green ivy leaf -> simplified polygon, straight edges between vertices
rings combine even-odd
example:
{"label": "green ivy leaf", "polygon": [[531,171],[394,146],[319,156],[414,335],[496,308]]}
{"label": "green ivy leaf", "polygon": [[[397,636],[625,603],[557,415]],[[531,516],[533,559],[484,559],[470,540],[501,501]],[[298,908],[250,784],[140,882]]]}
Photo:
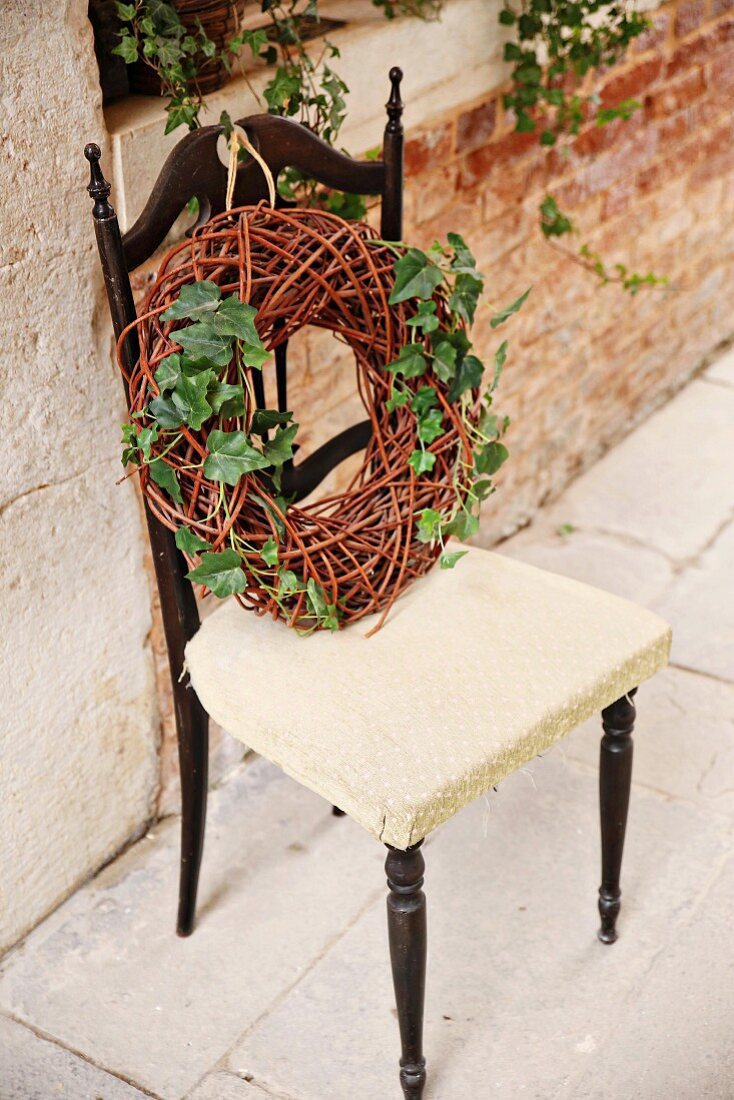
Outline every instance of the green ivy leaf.
{"label": "green ivy leaf", "polygon": [[397,359],[387,365],[386,369],[396,374],[400,374],[405,378],[417,377],[425,373],[427,369],[427,364],[424,354],[422,344],[412,343],[401,348]]}
{"label": "green ivy leaf", "polygon": [[285,569],[281,569],[278,574],[278,595],[281,597],[296,594],[304,590],[304,584],[293,571]]}
{"label": "green ivy leaf", "polygon": [[411,247],[394,265],[395,281],[389,300],[391,306],[412,298],[430,299],[438,285],[442,282],[442,273],[438,266],[421,251]]}
{"label": "green ivy leaf", "polygon": [[449,307],[456,313],[470,326],[473,322],[479,297],[483,288],[483,280],[474,275],[466,273],[457,275],[454,289],[449,299]]}
{"label": "green ivy leaf", "polygon": [[202,425],[212,414],[213,410],[207,399],[207,391],[214,378],[213,371],[206,370],[193,376],[181,375],[172,394],[173,404],[178,408],[184,420],[193,430],[198,431]]}
{"label": "green ivy leaf", "polygon": [[179,379],[183,373],[183,363],[179,353],[172,353],[162,360],[155,373],[154,377],[162,395],[169,391],[173,390]]}
{"label": "green ivy leaf", "polygon": [[416,449],[411,454],[408,460],[408,465],[411,466],[417,475],[429,472],[433,469],[436,459],[436,455],[428,451]]}
{"label": "green ivy leaf", "polygon": [[492,318],[490,323],[492,328],[495,328],[506,321],[509,317],[518,312],[524,303],[532,289],[530,286],[523,294],[510,305],[501,310]]}
{"label": "green ivy leaf", "polygon": [[224,299],[215,313],[205,319],[211,329],[219,335],[231,336],[256,346],[260,344],[260,339],[254,323],[257,311],[254,307],[241,301],[236,294]]}
{"label": "green ivy leaf", "polygon": [[135,19],[136,11],[136,5],[133,3],[125,3],[117,1],[115,4],[115,10],[118,17],[121,21],[131,22]]}
{"label": "green ivy leaf", "polygon": [[477,532],[479,527],[479,517],[471,513],[462,509],[457,514],[444,528],[444,536],[454,536],[461,541],[465,541]]}
{"label": "green ivy leaf", "polygon": [[417,514],[416,536],[421,543],[430,543],[437,537],[441,519],[441,513],[434,509],[426,508]]}
{"label": "green ivy leaf", "polygon": [[389,413],[394,412],[396,408],[406,405],[410,399],[410,391],[397,389],[393,386],[393,391],[391,396],[386,402],[386,407]]}
{"label": "green ivy leaf", "polygon": [[293,442],[297,433],[299,425],[295,424],[287,428],[279,427],[272,441],[265,444],[264,455],[269,465],[280,467],[286,462],[293,458]]}
{"label": "green ivy leaf", "polygon": [[276,566],[278,562],[278,545],[271,535],[264,544],[260,552],[260,557],[270,566]]}
{"label": "green ivy leaf", "polygon": [[204,463],[203,471],[205,477],[235,486],[243,475],[266,467],[270,464],[264,456],[252,446],[242,431],[226,432],[214,429],[209,435],[207,442],[209,453]]}
{"label": "green ivy leaf", "polygon": [[429,444],[444,433],[443,416],[442,409],[434,408],[423,413],[417,423],[417,434],[420,441]]}
{"label": "green ivy leaf", "polygon": [[182,286],[179,297],[161,316],[161,320],[165,322],[187,318],[195,321],[217,310],[220,304],[221,294],[219,286],[210,281],[199,281],[194,283]]}
{"label": "green ivy leaf", "polygon": [[337,630],[339,626],[339,620],[336,606],[328,601],[323,587],[313,578],[309,578],[306,587],[307,601],[319,624],[333,631]]}
{"label": "green ivy leaf", "polygon": [[173,402],[170,396],[160,396],[151,401],[149,405],[149,411],[151,416],[155,417],[160,427],[167,430],[174,429],[181,426],[183,422],[183,417],[181,412]]}
{"label": "green ivy leaf", "polygon": [[504,340],[496,352],[494,358],[494,371],[492,383],[490,384],[489,391],[491,394],[496,389],[507,357],[508,342]]}
{"label": "green ivy leaf", "polygon": [[429,385],[422,387],[415,392],[410,401],[411,409],[415,412],[417,417],[421,416],[428,410],[434,407],[438,402],[438,397],[435,388]]}
{"label": "green ivy leaf", "polygon": [[126,64],[132,64],[138,60],[138,45],[135,37],[129,34],[125,34],[121,36],[119,44],[113,48],[111,52],[115,55],[121,56]]}
{"label": "green ivy leaf", "polygon": [[211,549],[210,544],[200,537],[192,530],[189,527],[183,526],[176,531],[175,538],[175,543],[178,549],[185,553],[188,557],[192,558],[203,551],[208,551]]}
{"label": "green ivy leaf", "polygon": [[481,450],[475,454],[475,469],[477,473],[492,476],[497,472],[509,456],[509,452],[504,444],[498,441],[492,441],[484,446]]}
{"label": "green ivy leaf", "polygon": [[476,356],[470,354],[465,356],[461,361],[454,379],[447,395],[449,402],[454,402],[464,393],[479,386],[483,377],[484,365]]}
{"label": "green ivy leaf", "polygon": [[439,560],[440,568],[443,569],[453,569],[456,563],[469,552],[465,550],[463,551],[455,551],[442,553]]}
{"label": "green ivy leaf", "polygon": [[172,499],[178,503],[183,503],[183,500],[180,488],[175,472],[161,457],[153,461],[148,467],[152,479],[156,484],[167,492]]}
{"label": "green ivy leaf", "polygon": [[276,410],[266,409],[254,411],[249,433],[261,436],[273,428],[287,424],[292,418],[293,412],[280,412]]}
{"label": "green ivy leaf", "polygon": [[178,330],[170,336],[183,347],[185,352],[195,363],[200,362],[220,367],[228,365],[232,357],[232,337],[216,334],[207,323],[200,321],[186,328]]}
{"label": "green ivy leaf", "polygon": [[447,340],[443,340],[434,348],[433,371],[440,380],[446,383],[452,380],[456,371],[457,349]]}
{"label": "green ivy leaf", "polygon": [[[263,93],[267,103],[270,113],[280,114],[284,108],[286,114],[292,114],[293,100],[299,100],[301,91],[301,84],[298,75],[290,75],[284,67],[279,66],[274,76],[266,86]],[[297,111],[297,102],[294,107]]]}
{"label": "green ivy leaf", "polygon": [[247,587],[247,580],[243,570],[240,556],[232,549],[228,549],[218,552],[208,552],[203,554],[201,564],[187,574],[187,579],[204,585],[210,589],[215,596],[222,598],[244,591]]}
{"label": "green ivy leaf", "polygon": [[439,325],[439,321],[436,315],[436,304],[433,300],[420,302],[417,313],[406,321],[407,326],[419,328],[425,333],[429,333],[438,329]]}
{"label": "green ivy leaf", "polygon": [[215,380],[210,385],[205,396],[211,406],[213,413],[219,415],[224,419],[244,416],[245,410],[244,393],[242,384],[229,384]]}

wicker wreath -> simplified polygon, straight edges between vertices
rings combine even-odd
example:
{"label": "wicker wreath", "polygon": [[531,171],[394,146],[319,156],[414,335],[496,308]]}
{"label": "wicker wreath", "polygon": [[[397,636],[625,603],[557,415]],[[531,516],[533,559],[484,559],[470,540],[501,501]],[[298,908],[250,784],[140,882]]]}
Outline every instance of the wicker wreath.
{"label": "wicker wreath", "polygon": [[[207,421],[197,432],[183,425],[176,445],[162,439],[150,446],[150,461],[159,458],[175,471],[183,503],[178,503],[153,480],[146,465],[140,467],[141,484],[153,514],[171,531],[186,526],[207,542],[212,552],[235,546],[241,559],[247,586],[236,596],[242,606],[305,630],[318,625],[307,590],[318,591],[336,612],[340,627],[382,609],[381,623],[399,592],[433,566],[441,548],[418,538],[416,514],[427,507],[445,515],[469,489],[473,454],[457,406],[447,400],[447,386],[430,373],[404,380],[413,393],[426,386],[434,387],[443,431],[427,448],[436,458],[431,472],[417,474],[407,460],[418,445],[416,418],[407,405],[388,410],[391,376],[385,369],[412,337],[407,321],[415,314],[415,303],[388,304],[394,281],[395,250],[380,243],[372,227],[315,210],[274,210],[262,204],[218,215],[167,254],[137,325],[141,354],[128,380],[131,414],[145,425],[147,404],[159,390],[154,376],[163,359],[180,349],[176,334],[190,321],[162,321],[160,315],[178,299],[182,286],[206,279],[257,309],[255,328],[269,352],[308,324],[330,331],[354,353],[358,391],[373,428],[360,469],[345,490],[304,505],[283,503],[264,470],[243,475],[234,487],[205,478],[202,467],[212,429],[248,431],[255,408],[251,368],[243,368],[236,351],[220,380],[233,383],[245,378],[245,416]],[[301,582],[285,594],[278,577],[285,570]],[[436,294],[436,314],[442,324],[448,323],[446,301]],[[277,561],[267,565],[261,553],[273,540],[277,546]],[[199,555],[187,554],[194,565]]]}

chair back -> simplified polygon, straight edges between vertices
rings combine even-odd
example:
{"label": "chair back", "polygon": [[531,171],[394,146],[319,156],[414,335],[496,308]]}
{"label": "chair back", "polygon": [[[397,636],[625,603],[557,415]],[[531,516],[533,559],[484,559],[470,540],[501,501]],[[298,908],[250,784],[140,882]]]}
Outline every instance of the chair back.
{"label": "chair back", "polygon": [[[191,198],[199,200],[199,225],[226,208],[227,172],[217,149],[224,128],[210,125],[187,134],[175,147],[164,164],[149,199],[135,224],[122,236],[109,196],[111,188],[101,172],[99,147],[91,143],[83,150],[90,165],[91,180],[87,190],[94,201],[93,220],[113,326],[117,338],[137,317],[129,275],[154,254]],[[269,167],[275,180],[284,168],[292,167],[330,189],[381,196],[381,235],[386,240],[399,240],[402,235],[403,177],[403,134],[400,86],[402,71],[394,67],[390,72],[390,89],[381,161],[358,161],[332,148],[301,123],[271,115],[255,115],[236,121]],[[183,675],[185,645],[199,627],[199,616],[191,583],[186,578],[187,567],[171,533],[146,509],[146,517],[156,573],[178,719],[180,708],[193,706],[192,693],[186,691],[188,678]],[[336,465],[368,444],[371,427],[368,419],[336,435],[301,463],[283,471],[283,492],[301,499],[313,490]],[[267,186],[261,168],[252,157],[238,168],[232,206],[252,205],[267,197]],[[274,352],[279,411],[287,409],[287,345],[283,342]],[[131,370],[140,353],[135,328],[127,334],[122,350],[123,365]],[[263,382],[257,378],[256,398],[260,406],[265,406]]]}

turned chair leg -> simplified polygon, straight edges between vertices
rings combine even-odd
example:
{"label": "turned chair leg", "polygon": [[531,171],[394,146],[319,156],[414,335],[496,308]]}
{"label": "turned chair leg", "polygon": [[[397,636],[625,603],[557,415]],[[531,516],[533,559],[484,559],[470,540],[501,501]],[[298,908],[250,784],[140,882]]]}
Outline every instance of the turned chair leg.
{"label": "turned chair leg", "polygon": [[389,846],[385,867],[389,891],[387,902],[389,944],[402,1047],[400,1079],[405,1100],[421,1100],[426,1082],[425,1060],[422,1047],[427,945],[426,900],[422,889],[425,864],[420,848],[421,842],[405,851],[397,850]]}
{"label": "turned chair leg", "polygon": [[176,704],[182,805],[179,898],[177,933],[181,936],[188,936],[194,930],[196,902],[205,831],[208,781],[208,716],[189,686],[182,701],[180,692]]}
{"label": "turned chair leg", "polygon": [[601,741],[599,782],[602,854],[602,878],[598,902],[601,924],[598,935],[602,943],[611,944],[617,940],[616,923],[621,903],[620,876],[630,792],[633,752],[632,734],[636,713],[634,702],[635,688],[602,711],[604,734]]}

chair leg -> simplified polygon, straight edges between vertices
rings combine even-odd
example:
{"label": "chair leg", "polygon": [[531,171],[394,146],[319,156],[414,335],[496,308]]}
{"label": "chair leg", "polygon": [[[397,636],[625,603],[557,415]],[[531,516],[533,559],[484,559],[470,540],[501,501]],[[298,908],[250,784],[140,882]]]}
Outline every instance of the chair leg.
{"label": "chair leg", "polygon": [[602,711],[604,734],[601,741],[599,782],[602,854],[602,877],[598,904],[601,921],[598,937],[604,944],[612,944],[617,940],[616,923],[621,904],[620,875],[630,794],[633,752],[632,734],[636,713],[634,702],[635,688]]}
{"label": "chair leg", "polygon": [[189,686],[183,701],[179,692],[176,702],[182,804],[179,897],[177,934],[184,937],[190,935],[194,929],[197,892],[205,832],[208,779],[208,716]]}
{"label": "chair leg", "polygon": [[400,1080],[406,1100],[421,1100],[426,1082],[425,1060],[422,1047],[427,945],[426,900],[422,889],[425,864],[420,848],[421,842],[406,851],[400,851],[389,846],[385,867],[389,890],[387,901],[388,927],[391,962],[401,1038]]}

